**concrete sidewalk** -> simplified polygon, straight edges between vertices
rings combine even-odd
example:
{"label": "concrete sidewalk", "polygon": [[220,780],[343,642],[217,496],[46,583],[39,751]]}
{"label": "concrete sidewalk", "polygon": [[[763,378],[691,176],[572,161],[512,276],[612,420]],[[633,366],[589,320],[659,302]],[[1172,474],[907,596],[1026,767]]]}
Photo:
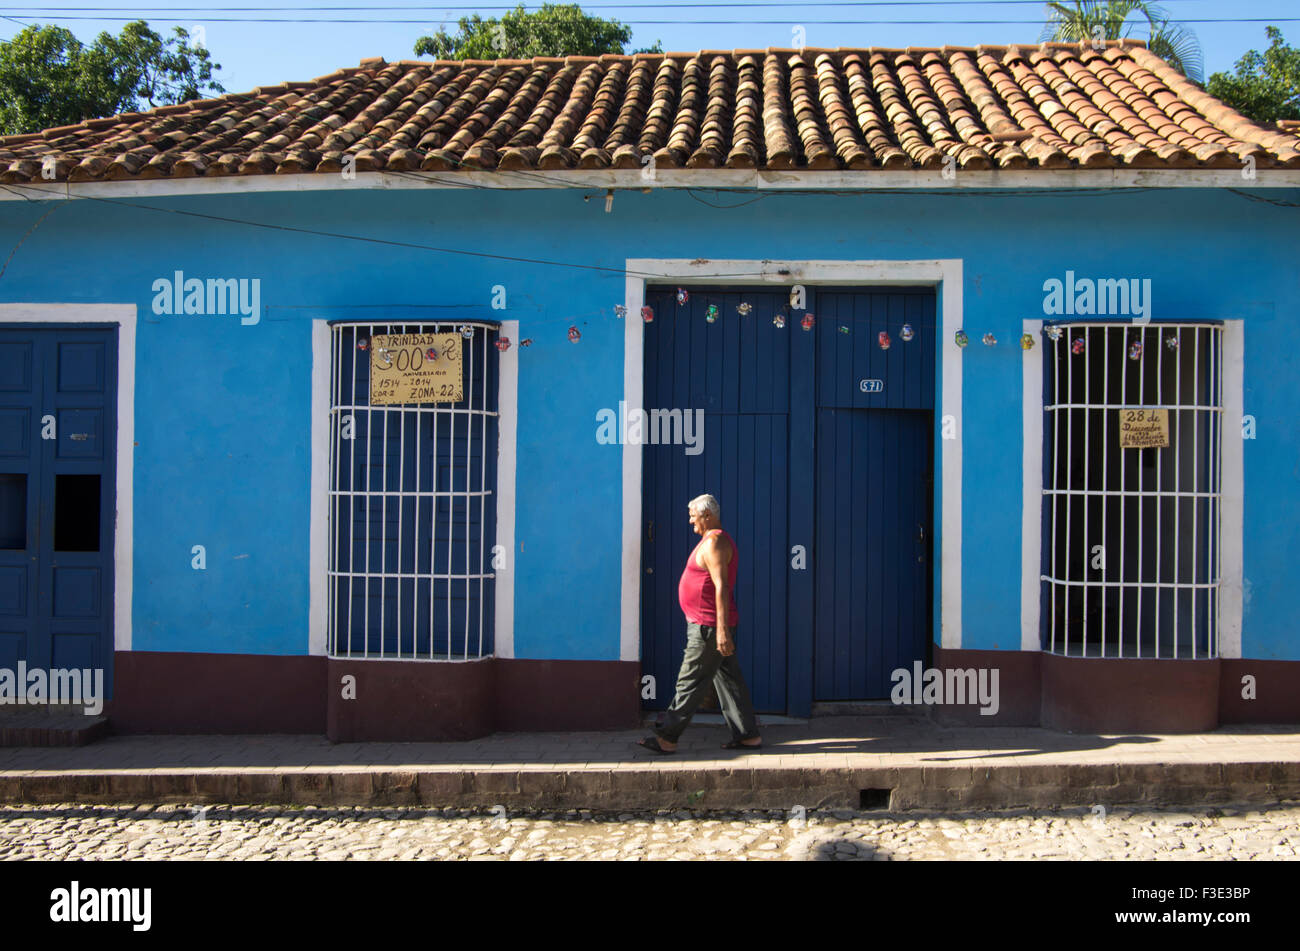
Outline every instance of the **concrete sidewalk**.
{"label": "concrete sidewalk", "polygon": [[114,736],[87,747],[0,748],[0,802],[182,802],[344,805],[424,804],[433,806],[591,809],[831,807],[909,809],[959,809],[1135,803],[1273,802],[1300,798],[1300,726],[1243,726],[1190,735],[1072,735],[1031,728],[948,728],[919,717],[824,717],[763,727],[765,748],[757,752],[722,751],[725,729],[694,723],[674,756],[656,756],[634,745],[648,730],[593,733],[505,733],[461,743],[331,743],[319,736]]}

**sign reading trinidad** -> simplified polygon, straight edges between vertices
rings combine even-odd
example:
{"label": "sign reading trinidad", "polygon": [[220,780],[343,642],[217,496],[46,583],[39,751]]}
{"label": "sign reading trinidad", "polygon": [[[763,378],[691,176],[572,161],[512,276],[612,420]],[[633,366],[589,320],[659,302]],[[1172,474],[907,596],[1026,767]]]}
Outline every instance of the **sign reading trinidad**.
{"label": "sign reading trinidad", "polygon": [[463,398],[463,375],[461,355],[461,336],[456,333],[444,334],[410,334],[376,335],[371,338],[370,405],[385,405],[409,403],[460,402]]}

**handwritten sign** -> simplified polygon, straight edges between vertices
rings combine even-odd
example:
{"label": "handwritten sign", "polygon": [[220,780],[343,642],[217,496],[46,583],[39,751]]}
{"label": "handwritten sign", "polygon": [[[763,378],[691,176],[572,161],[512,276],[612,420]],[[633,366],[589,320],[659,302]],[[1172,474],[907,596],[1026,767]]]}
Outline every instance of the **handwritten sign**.
{"label": "handwritten sign", "polygon": [[1131,448],[1164,448],[1169,446],[1169,434],[1168,413],[1167,409],[1139,408],[1118,409],[1120,446],[1124,449]]}
{"label": "handwritten sign", "polygon": [[460,402],[463,398],[463,374],[459,333],[444,334],[408,334],[376,335],[371,337],[370,405],[383,405],[412,403]]}

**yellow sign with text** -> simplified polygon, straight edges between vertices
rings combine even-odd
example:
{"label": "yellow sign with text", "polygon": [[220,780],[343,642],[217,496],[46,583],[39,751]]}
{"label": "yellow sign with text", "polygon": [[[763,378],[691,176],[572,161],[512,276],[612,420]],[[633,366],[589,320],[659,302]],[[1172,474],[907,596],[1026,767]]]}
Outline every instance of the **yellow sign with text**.
{"label": "yellow sign with text", "polygon": [[1161,408],[1127,408],[1118,410],[1120,447],[1124,449],[1131,448],[1164,448],[1170,445],[1168,414],[1168,410]]}
{"label": "yellow sign with text", "polygon": [[371,337],[370,405],[417,403],[458,402],[463,399],[463,373],[461,355],[461,339],[458,333],[444,334],[408,334],[376,335]]}

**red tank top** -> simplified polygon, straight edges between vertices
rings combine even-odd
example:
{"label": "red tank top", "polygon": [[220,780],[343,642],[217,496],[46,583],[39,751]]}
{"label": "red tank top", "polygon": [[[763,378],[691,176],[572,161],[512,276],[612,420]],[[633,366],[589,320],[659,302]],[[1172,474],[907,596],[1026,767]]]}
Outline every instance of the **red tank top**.
{"label": "red tank top", "polygon": [[[679,583],[679,604],[688,621],[708,626],[717,626],[714,583],[708,570],[696,564],[696,556],[700,544],[707,539],[710,531],[690,553]],[[723,529],[715,529],[731,544],[732,556],[727,567],[728,608],[727,617],[729,626],[734,626],[738,621],[738,610],[735,603],[734,595],[738,561],[738,549],[733,539]]]}

